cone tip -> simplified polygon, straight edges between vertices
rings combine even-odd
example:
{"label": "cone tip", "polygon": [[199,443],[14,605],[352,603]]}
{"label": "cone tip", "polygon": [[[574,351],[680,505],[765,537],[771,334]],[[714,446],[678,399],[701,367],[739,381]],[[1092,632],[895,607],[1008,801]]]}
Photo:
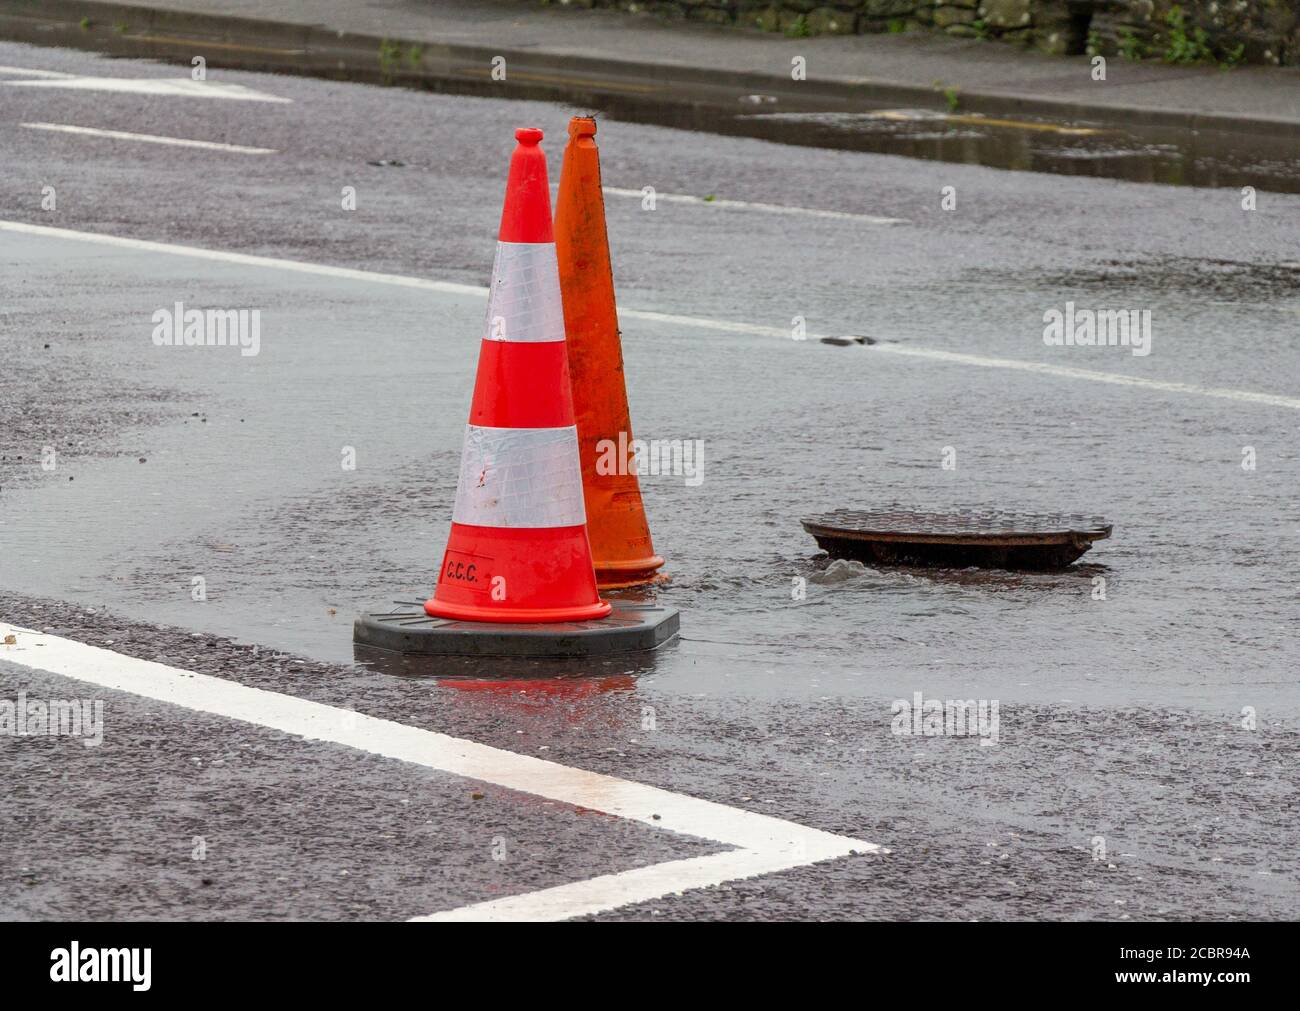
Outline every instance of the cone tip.
{"label": "cone tip", "polygon": [[568,132],[571,138],[576,139],[580,137],[594,137],[597,131],[596,122],[594,117],[574,117],[570,120]]}
{"label": "cone tip", "polygon": [[543,130],[536,128],[518,128],[515,133],[516,140],[522,145],[529,146],[536,146],[543,138]]}

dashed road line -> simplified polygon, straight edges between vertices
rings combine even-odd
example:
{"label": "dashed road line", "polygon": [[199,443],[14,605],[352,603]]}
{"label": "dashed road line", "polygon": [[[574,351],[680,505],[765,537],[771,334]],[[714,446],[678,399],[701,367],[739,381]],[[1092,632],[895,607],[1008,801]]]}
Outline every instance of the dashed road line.
{"label": "dashed road line", "polygon": [[[0,220],[0,231],[95,243],[109,246],[376,283],[387,284],[447,294],[487,297],[486,287],[252,255]],[[1006,370],[1169,393],[1183,394],[1300,411],[1300,397],[1155,379],[1044,363],[885,343],[873,345],[867,353],[908,357],[955,365]],[[626,308],[619,310],[620,317],[703,330],[791,340],[790,330],[779,327]],[[809,333],[807,339],[816,340],[825,335]]]}
{"label": "dashed road line", "polygon": [[117,653],[106,649],[0,622],[0,642],[12,635],[13,645],[0,646],[1,660],[82,682],[286,733],[310,741],[329,742],[735,848],[703,858],[673,861],[438,913],[420,919],[563,919],[597,913],[694,889],[799,867],[847,855],[888,853],[879,845],[818,830],[769,816],[537,758],[347,710]]}
{"label": "dashed road line", "polygon": [[25,128],[105,138],[211,150],[217,150],[247,154],[275,154],[276,150],[265,148],[127,132],[41,122],[24,122],[19,125]]}

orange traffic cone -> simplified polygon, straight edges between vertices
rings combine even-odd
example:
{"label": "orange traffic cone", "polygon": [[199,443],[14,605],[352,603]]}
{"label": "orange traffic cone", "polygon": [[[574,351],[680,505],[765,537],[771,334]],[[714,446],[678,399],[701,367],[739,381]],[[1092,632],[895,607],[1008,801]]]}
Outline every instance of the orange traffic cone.
{"label": "orange traffic cone", "polygon": [[[589,534],[599,588],[606,589],[641,585],[666,579],[656,573],[665,560],[654,553],[634,462],[626,454],[632,439],[601,184],[595,119],[575,116],[569,123],[569,142],[565,150],[555,218],[555,232],[572,389]],[[609,447],[614,447],[615,467],[597,465],[610,459]]]}
{"label": "orange traffic cone", "polygon": [[546,168],[539,129],[519,129],[511,163],[475,388],[466,432],[452,525],[434,596],[423,605],[428,616],[466,621],[523,623],[580,621],[608,616],[612,607],[598,596],[586,525]]}

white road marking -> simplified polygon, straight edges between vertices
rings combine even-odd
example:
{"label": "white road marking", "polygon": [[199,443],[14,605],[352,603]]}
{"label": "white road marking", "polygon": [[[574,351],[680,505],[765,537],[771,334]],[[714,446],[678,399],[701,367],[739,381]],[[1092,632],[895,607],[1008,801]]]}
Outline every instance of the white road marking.
{"label": "white road marking", "polygon": [[[448,294],[488,297],[489,288],[401,275],[393,275],[340,267],[136,239],[0,220],[0,231],[90,242],[121,248],[193,257],[202,259],[413,288]],[[1044,363],[882,343],[868,349],[867,354],[887,354],[983,368],[1011,370],[1063,378],[1300,410],[1300,397],[1153,379]],[[790,330],[778,327],[641,310],[619,308],[620,318],[683,326],[697,329],[791,340]],[[808,334],[808,340],[817,340],[826,335]]]}
{"label": "white road marking", "polygon": [[877,344],[870,349],[872,353],[884,353],[978,367],[1013,370],[1070,379],[1074,379],[1174,393],[1186,394],[1296,410],[1300,410],[1300,398],[1274,394],[1146,378],[1058,365],[976,355],[892,344]]}
{"label": "white road marking", "polygon": [[[656,192],[655,200],[671,203],[694,204],[715,207],[754,210],[768,213],[791,214],[883,225],[904,224],[910,223],[903,219],[821,209],[716,198],[706,199],[695,195]],[[610,187],[602,187],[604,194],[642,199],[646,196],[641,190]]]}
{"label": "white road marking", "polygon": [[558,919],[592,914],[681,892],[854,854],[889,852],[878,845],[822,831],[772,817],[382,719],[169,666],[0,622],[0,641],[12,634],[17,644],[0,647],[0,659],[86,683],[278,731],[312,741],[326,741],[705,840],[737,849],[708,857],[674,861],[434,914],[435,919]]}
{"label": "white road marking", "polygon": [[[790,856],[782,853],[740,849],[707,856],[671,861],[475,904],[414,919],[420,922],[458,921],[462,922],[539,921],[561,920],[610,911],[633,903],[648,902],[690,889],[714,886],[725,881],[738,880],[791,869]],[[795,866],[811,864],[813,859],[800,859]],[[826,859],[845,855],[841,853],[828,853]]]}
{"label": "white road marking", "polygon": [[[623,318],[637,319],[648,322],[686,326],[699,329],[756,336],[772,337],[791,340],[790,329],[739,322],[694,317],[646,310],[625,309],[619,308],[618,315]],[[819,339],[820,335],[808,335],[810,339]]]}
{"label": "white road marking", "polygon": [[394,275],[348,268],[166,243],[0,220],[0,231],[90,242],[114,247],[190,257],[219,262],[286,270],[294,272],[427,290],[448,294],[488,297],[488,287],[437,281],[402,275]]}
{"label": "white road marking", "polygon": [[[17,87],[50,88],[177,97],[188,97],[281,103],[291,103],[290,99],[278,97],[237,84],[227,84],[209,81],[197,81],[187,78],[172,79],[152,78],[143,79],[77,76],[24,71],[35,78],[30,80],[0,80],[0,86]],[[20,68],[9,68],[9,72],[17,72]]]}
{"label": "white road marking", "polygon": [[0,65],[0,74],[12,74],[36,78],[59,79],[65,79],[75,77],[76,75],[68,73]]}
{"label": "white road marking", "polygon": [[75,126],[71,125],[39,122],[23,122],[21,126],[27,128],[106,138],[212,150],[218,150],[249,154],[275,154],[275,150],[271,149],[188,139]]}

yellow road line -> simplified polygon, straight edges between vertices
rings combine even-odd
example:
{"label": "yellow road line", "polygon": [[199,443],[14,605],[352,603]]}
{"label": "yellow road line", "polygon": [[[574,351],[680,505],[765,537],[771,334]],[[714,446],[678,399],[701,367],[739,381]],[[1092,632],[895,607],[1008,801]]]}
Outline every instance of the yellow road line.
{"label": "yellow road line", "polygon": [[288,56],[302,56],[306,51],[299,49],[281,49],[233,43],[219,42],[180,37],[153,35],[128,35],[124,36],[132,40],[182,45],[199,49],[216,49]]}
{"label": "yellow road line", "polygon": [[871,114],[872,118],[886,119],[891,121],[914,122],[938,121],[1019,129],[1041,132],[1048,132],[1072,136],[1088,136],[1111,132],[1098,128],[1064,126],[1056,124],[988,117],[970,114],[936,114],[919,117],[906,110],[889,110]]}
{"label": "yellow road line", "polygon": [[[640,93],[652,93],[659,89],[654,85],[634,85],[593,78],[580,78],[549,74],[517,71],[508,71],[507,81],[515,79],[539,82],[598,88],[604,90]],[[462,67],[457,71],[465,75],[477,77],[488,76],[491,72],[490,68]]]}

